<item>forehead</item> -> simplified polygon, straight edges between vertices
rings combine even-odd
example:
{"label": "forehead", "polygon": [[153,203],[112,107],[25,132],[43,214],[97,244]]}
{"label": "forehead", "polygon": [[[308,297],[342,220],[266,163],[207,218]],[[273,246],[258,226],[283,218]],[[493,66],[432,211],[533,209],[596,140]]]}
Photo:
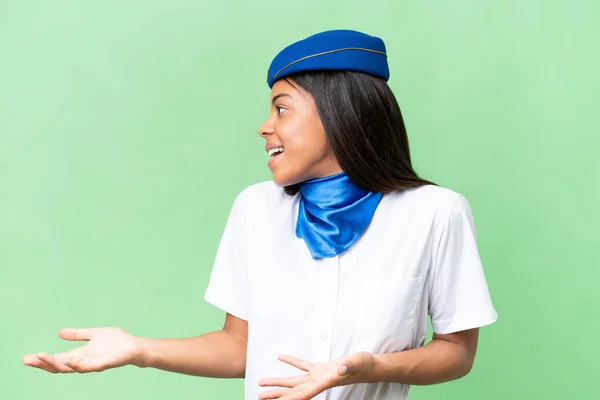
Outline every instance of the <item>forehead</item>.
{"label": "forehead", "polygon": [[311,96],[296,84],[292,81],[294,85],[290,84],[287,80],[281,79],[273,85],[271,93],[271,99],[280,94],[287,94],[286,98],[290,98],[294,100],[305,101],[311,101]]}
{"label": "forehead", "polygon": [[275,95],[279,93],[286,92],[291,92],[292,90],[296,91],[295,87],[290,84],[284,79],[281,79],[275,83],[272,88],[272,94]]}

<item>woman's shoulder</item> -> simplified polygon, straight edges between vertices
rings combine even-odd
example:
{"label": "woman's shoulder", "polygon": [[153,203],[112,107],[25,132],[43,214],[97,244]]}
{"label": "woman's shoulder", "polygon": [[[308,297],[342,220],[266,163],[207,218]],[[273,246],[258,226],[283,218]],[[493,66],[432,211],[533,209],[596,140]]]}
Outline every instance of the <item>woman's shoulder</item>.
{"label": "woman's shoulder", "polygon": [[267,210],[290,205],[296,197],[286,194],[283,188],[275,184],[272,180],[255,183],[246,187],[236,196],[235,204],[239,207],[245,208],[250,206],[254,212],[258,212],[261,210]]}
{"label": "woman's shoulder", "polygon": [[464,196],[461,193],[446,187],[430,184],[425,185],[400,191],[389,193],[390,197],[395,201],[402,201],[415,202],[436,205],[442,205],[455,202],[459,198]]}
{"label": "woman's shoulder", "polygon": [[457,211],[462,211],[469,208],[468,202],[464,195],[452,189],[445,187],[430,184],[388,194],[388,201],[392,204],[392,208],[401,208],[405,210],[410,210],[411,214],[415,214],[430,215],[443,218],[447,217],[451,213]]}

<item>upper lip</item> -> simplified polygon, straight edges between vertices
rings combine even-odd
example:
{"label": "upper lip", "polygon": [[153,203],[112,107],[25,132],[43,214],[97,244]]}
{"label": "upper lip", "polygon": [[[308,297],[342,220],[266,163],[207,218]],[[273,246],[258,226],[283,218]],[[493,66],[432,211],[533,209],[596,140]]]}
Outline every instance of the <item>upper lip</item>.
{"label": "upper lip", "polygon": [[271,143],[267,143],[265,146],[265,151],[268,153],[271,149],[278,148],[283,148],[283,146],[278,144]]}

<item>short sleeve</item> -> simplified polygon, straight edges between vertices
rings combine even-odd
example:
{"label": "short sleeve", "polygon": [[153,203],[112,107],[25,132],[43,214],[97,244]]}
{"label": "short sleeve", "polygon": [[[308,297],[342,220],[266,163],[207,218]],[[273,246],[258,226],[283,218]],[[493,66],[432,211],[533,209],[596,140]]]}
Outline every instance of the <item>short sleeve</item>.
{"label": "short sleeve", "polygon": [[497,314],[493,306],[484,273],[476,241],[475,229],[470,205],[464,197],[460,196],[449,211],[447,220],[440,237],[438,248],[434,250],[433,269],[429,287],[429,313],[434,331],[440,334],[446,334],[479,327],[494,323],[497,319]]}
{"label": "short sleeve", "polygon": [[232,208],[219,244],[205,296],[207,302],[241,319],[247,320],[247,272],[242,250],[243,246],[242,242],[244,225],[241,195],[236,198]]}

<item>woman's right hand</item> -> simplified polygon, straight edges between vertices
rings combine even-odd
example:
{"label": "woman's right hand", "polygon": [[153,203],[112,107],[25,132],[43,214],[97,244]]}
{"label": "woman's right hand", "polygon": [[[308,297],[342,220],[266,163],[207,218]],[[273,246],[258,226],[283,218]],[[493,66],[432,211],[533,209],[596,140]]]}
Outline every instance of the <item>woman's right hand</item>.
{"label": "woman's right hand", "polygon": [[142,351],[137,338],[119,328],[94,328],[90,329],[60,329],[59,336],[64,339],[74,341],[88,341],[85,345],[67,352],[50,355],[45,353],[29,354],[24,356],[22,360],[25,365],[38,368],[53,373],[68,373],[77,372],[81,373],[92,372],[97,372],[130,364],[141,366]]}

